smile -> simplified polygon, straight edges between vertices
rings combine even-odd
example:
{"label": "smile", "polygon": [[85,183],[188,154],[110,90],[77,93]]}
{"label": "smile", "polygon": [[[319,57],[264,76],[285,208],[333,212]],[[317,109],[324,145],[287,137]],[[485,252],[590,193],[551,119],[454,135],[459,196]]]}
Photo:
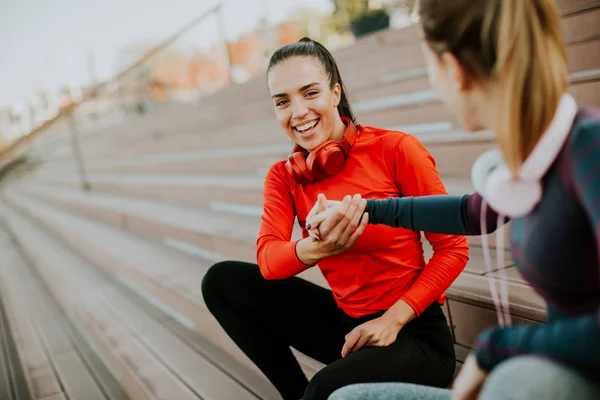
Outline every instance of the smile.
{"label": "smile", "polygon": [[320,119],[319,119],[293,127],[294,130],[303,136],[310,134],[313,131],[320,121]]}

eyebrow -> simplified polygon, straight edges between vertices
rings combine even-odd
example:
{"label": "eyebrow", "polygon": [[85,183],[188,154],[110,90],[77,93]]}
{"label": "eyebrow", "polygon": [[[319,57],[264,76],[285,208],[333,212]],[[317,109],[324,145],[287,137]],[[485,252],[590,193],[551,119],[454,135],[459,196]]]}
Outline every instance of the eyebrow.
{"label": "eyebrow", "polygon": [[[311,83],[310,83],[301,87],[300,90],[300,91],[304,91],[312,87],[321,84],[318,82],[313,82]],[[286,93],[281,93],[273,95],[272,94],[272,98],[285,97],[286,95]]]}

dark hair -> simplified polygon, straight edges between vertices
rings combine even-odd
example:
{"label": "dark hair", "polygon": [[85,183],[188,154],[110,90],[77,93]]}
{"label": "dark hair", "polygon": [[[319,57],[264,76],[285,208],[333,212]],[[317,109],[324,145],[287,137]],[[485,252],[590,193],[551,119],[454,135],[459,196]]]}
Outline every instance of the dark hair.
{"label": "dark hair", "polygon": [[304,37],[298,41],[280,48],[271,56],[267,71],[269,71],[278,64],[292,57],[305,57],[317,59],[321,64],[325,72],[329,78],[330,88],[333,88],[336,83],[341,86],[341,95],[340,102],[337,107],[340,115],[348,118],[355,124],[355,118],[346,95],[346,90],[341,77],[337,64],[332,55],[322,44],[307,37]]}
{"label": "dark hair", "polygon": [[498,141],[508,165],[514,174],[529,155],[554,116],[558,103],[568,84],[568,71],[558,7],[553,0],[421,0],[419,11],[424,37],[431,48],[440,56],[447,52],[453,54],[467,71],[476,79],[500,82],[498,95],[499,117],[494,123]]}

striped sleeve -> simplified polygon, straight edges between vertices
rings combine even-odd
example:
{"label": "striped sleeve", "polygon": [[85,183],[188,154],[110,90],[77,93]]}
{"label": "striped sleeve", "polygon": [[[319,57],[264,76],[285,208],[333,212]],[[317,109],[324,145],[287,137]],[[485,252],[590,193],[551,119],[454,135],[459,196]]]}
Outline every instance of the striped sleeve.
{"label": "striped sleeve", "polygon": [[[527,354],[542,356],[570,366],[586,375],[596,379],[600,374],[600,308],[590,313],[574,317],[561,319],[544,325],[529,325],[506,328],[493,328],[483,333],[479,338],[475,348],[478,362],[482,369],[489,371],[505,359],[513,356]],[[600,260],[600,120],[587,120],[579,123],[574,132],[572,154],[575,191],[591,226],[593,227],[598,256]]]}

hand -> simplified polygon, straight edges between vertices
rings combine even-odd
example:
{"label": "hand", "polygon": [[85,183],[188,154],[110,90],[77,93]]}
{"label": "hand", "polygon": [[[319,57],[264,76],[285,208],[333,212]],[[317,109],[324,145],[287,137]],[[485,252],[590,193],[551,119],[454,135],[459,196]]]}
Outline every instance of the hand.
{"label": "hand", "polygon": [[452,400],[476,400],[482,387],[487,375],[479,366],[473,352],[467,358],[460,372],[454,382],[453,387]]}
{"label": "hand", "polygon": [[[338,217],[344,213],[348,206],[342,201],[327,200],[324,194],[319,194],[318,199],[315,205],[309,213],[306,219],[306,227],[310,236],[314,241],[318,241],[322,235],[327,235],[333,228],[339,218],[329,218],[337,213]],[[358,201],[361,202],[361,196],[357,194],[353,197]],[[321,223],[327,220],[330,222],[324,224],[322,228],[320,228]],[[347,200],[351,198],[346,195]]]}
{"label": "hand", "polygon": [[[359,194],[353,197],[346,196],[342,202],[340,208],[336,207],[334,212],[323,222],[322,227],[327,228],[326,232],[317,232],[318,237],[313,236],[313,242],[316,238],[317,252],[321,254],[322,258],[339,254],[352,247],[364,231],[368,222],[368,214],[363,212],[366,206],[366,200],[361,199]],[[324,209],[326,200],[324,195],[319,195],[319,204],[316,209]]]}
{"label": "hand", "polygon": [[399,321],[384,314],[380,317],[367,322],[358,326],[345,336],[346,340],[341,353],[342,357],[345,357],[352,352],[356,351],[365,346],[376,346],[385,347],[395,342],[396,338],[402,327]]}
{"label": "hand", "polygon": [[[307,216],[306,221],[306,228],[313,242],[320,240],[320,233],[317,225],[312,225],[310,221],[317,215],[324,213],[330,207],[328,203],[333,203],[333,201],[328,201],[323,193],[317,196],[317,201]],[[343,203],[341,202],[335,202],[338,203]]]}

